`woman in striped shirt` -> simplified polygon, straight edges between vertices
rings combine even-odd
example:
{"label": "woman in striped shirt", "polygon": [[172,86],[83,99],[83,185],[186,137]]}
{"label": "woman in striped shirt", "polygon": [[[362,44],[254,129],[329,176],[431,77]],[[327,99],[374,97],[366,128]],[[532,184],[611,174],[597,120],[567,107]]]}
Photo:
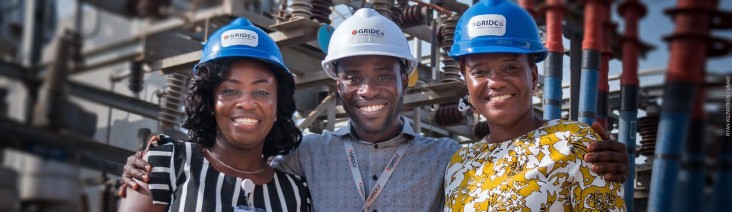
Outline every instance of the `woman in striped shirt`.
{"label": "woman in striped shirt", "polygon": [[245,19],[239,18],[212,34],[204,48],[201,60],[194,70],[192,78],[188,85],[188,93],[186,99],[186,119],[182,126],[189,130],[190,142],[177,141],[164,136],[143,156],[154,167],[145,182],[140,182],[143,188],[138,192],[130,192],[122,201],[119,211],[240,211],[241,207],[257,208],[269,211],[311,211],[310,195],[304,178],[274,170],[267,164],[269,157],[286,154],[300,144],[302,135],[291,118],[295,110],[294,97],[294,79],[282,62],[281,55],[274,41],[264,32]]}

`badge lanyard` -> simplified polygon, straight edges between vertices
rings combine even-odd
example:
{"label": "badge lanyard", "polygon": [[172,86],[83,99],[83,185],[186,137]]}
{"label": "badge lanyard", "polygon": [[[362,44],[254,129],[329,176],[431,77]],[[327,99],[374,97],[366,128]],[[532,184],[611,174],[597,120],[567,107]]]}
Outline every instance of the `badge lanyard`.
{"label": "badge lanyard", "polygon": [[389,161],[387,165],[382,172],[376,183],[367,198],[365,196],[365,192],[364,185],[360,171],[359,166],[357,162],[355,152],[353,146],[353,141],[350,140],[346,142],[343,142],[349,164],[355,184],[359,192],[361,198],[364,202],[364,207],[363,205],[362,211],[366,211],[370,206],[376,199],[383,189],[385,185],[402,158],[404,154],[409,146],[408,144],[403,144],[399,146],[399,147]]}

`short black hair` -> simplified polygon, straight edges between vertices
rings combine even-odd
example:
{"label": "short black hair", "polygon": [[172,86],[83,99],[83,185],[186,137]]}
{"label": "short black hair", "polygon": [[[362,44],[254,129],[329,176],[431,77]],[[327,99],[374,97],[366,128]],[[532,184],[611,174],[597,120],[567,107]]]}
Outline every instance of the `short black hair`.
{"label": "short black hair", "polygon": [[214,90],[221,83],[235,61],[242,60],[256,61],[268,67],[277,78],[277,103],[276,120],[273,127],[267,135],[264,142],[263,156],[267,158],[277,155],[284,155],[295,149],[300,143],[302,139],[302,133],[292,120],[292,116],[296,109],[294,97],[295,85],[292,75],[271,64],[258,60],[239,57],[224,58],[211,60],[195,65],[195,71],[188,84],[185,105],[186,117],[182,126],[189,130],[190,142],[197,143],[207,148],[214,144],[217,132],[217,127],[214,112]]}

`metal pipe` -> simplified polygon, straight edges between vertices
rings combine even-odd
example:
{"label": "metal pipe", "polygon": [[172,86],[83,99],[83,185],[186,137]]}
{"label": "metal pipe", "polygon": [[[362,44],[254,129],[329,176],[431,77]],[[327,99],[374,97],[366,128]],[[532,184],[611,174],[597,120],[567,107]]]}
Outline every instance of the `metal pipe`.
{"label": "metal pipe", "polygon": [[[538,13],[535,6],[535,1],[533,0],[518,0],[518,4],[528,12],[532,15],[532,17],[536,19]],[[547,2],[549,2],[548,0]]]}
{"label": "metal pipe", "polygon": [[44,6],[47,2],[44,0],[31,0],[26,1],[24,30],[23,39],[23,44],[24,54],[26,54],[26,65],[29,67],[23,81],[28,93],[28,97],[26,100],[25,123],[30,125],[33,120],[34,114],[33,108],[38,100],[41,81],[37,79],[39,70],[36,64],[40,62],[43,47],[44,25],[45,17]]}
{"label": "metal pipe", "polygon": [[[704,146],[705,136],[704,107],[704,90],[700,82],[692,115],[692,119],[689,125],[689,131],[684,143],[679,174],[679,188],[676,195],[680,201],[676,201],[677,206],[675,208],[681,211],[704,211],[705,206],[704,201],[705,179]],[[704,74],[702,71],[700,74]]]}
{"label": "metal pipe", "polygon": [[604,7],[604,0],[585,0],[585,13],[584,26],[585,34],[582,46],[582,73],[580,85],[580,90],[578,120],[587,124],[592,124],[596,116],[598,81],[598,74],[600,55],[600,43],[602,28],[602,12]]}
{"label": "metal pipe", "polygon": [[581,33],[573,32],[570,41],[570,120],[578,121],[580,89],[580,84],[582,72],[582,60],[583,60],[581,47],[582,45],[582,37],[583,37]]}
{"label": "metal pipe", "polygon": [[618,138],[620,142],[625,143],[629,157],[629,176],[624,185],[624,198],[628,212],[634,211],[634,204],[635,166],[636,135],[638,123],[637,119],[639,83],[638,66],[638,62],[640,46],[640,41],[638,37],[638,25],[639,19],[645,15],[646,11],[645,5],[636,0],[625,0],[618,8],[618,13],[625,18],[625,33],[622,39],[623,57],[623,69],[621,81],[621,100],[619,130]]}
{"label": "metal pipe", "polygon": [[563,56],[564,49],[562,41],[562,22],[565,8],[561,0],[547,0],[546,13],[547,36],[546,47],[548,48],[549,52],[546,60],[544,72],[544,83],[543,106],[543,118],[549,120],[561,118],[561,106],[562,90],[561,86],[562,80]]}
{"label": "metal pipe", "polygon": [[718,158],[716,164],[716,170],[714,173],[714,179],[716,179],[712,196],[712,206],[710,211],[724,211],[729,209],[729,203],[732,202],[732,195],[729,195],[729,191],[732,190],[732,166],[732,137],[729,132],[724,132],[726,133],[719,136],[719,141],[720,145]]}
{"label": "metal pipe", "polygon": [[600,47],[601,54],[600,61],[598,87],[598,96],[596,121],[600,123],[604,128],[608,129],[608,102],[609,86],[608,82],[609,62],[612,58],[611,43],[611,34],[614,28],[610,18],[610,7],[611,2],[604,0],[600,11],[601,19],[600,38],[601,42]]}
{"label": "metal pipe", "polygon": [[714,8],[713,0],[678,0],[676,9],[670,11],[676,24],[673,33],[668,39],[672,51],[669,61],[669,69],[666,76],[661,117],[656,148],[656,155],[654,160],[651,187],[648,206],[648,211],[654,212],[659,211],[671,211],[675,195],[675,187],[679,170],[679,162],[683,141],[687,138],[692,109],[697,92],[698,83],[702,82],[701,73],[705,67],[707,50],[707,41],[710,29],[710,10]]}

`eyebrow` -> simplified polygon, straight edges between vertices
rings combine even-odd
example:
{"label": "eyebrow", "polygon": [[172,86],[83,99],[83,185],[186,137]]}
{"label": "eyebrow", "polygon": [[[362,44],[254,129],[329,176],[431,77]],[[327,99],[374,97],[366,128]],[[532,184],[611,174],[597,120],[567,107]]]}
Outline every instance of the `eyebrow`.
{"label": "eyebrow", "polygon": [[[254,81],[250,84],[262,84],[260,83],[272,84],[271,82],[265,79],[259,79]],[[236,79],[227,79],[223,82],[226,82],[238,84],[243,84],[242,82]]]}
{"label": "eyebrow", "polygon": [[[518,59],[519,55],[515,55],[517,56],[502,56],[502,58],[498,59],[502,62],[519,62]],[[479,67],[484,65],[484,63],[482,61],[478,61],[478,62],[472,64],[468,64],[467,67],[472,68],[474,68]]]}

